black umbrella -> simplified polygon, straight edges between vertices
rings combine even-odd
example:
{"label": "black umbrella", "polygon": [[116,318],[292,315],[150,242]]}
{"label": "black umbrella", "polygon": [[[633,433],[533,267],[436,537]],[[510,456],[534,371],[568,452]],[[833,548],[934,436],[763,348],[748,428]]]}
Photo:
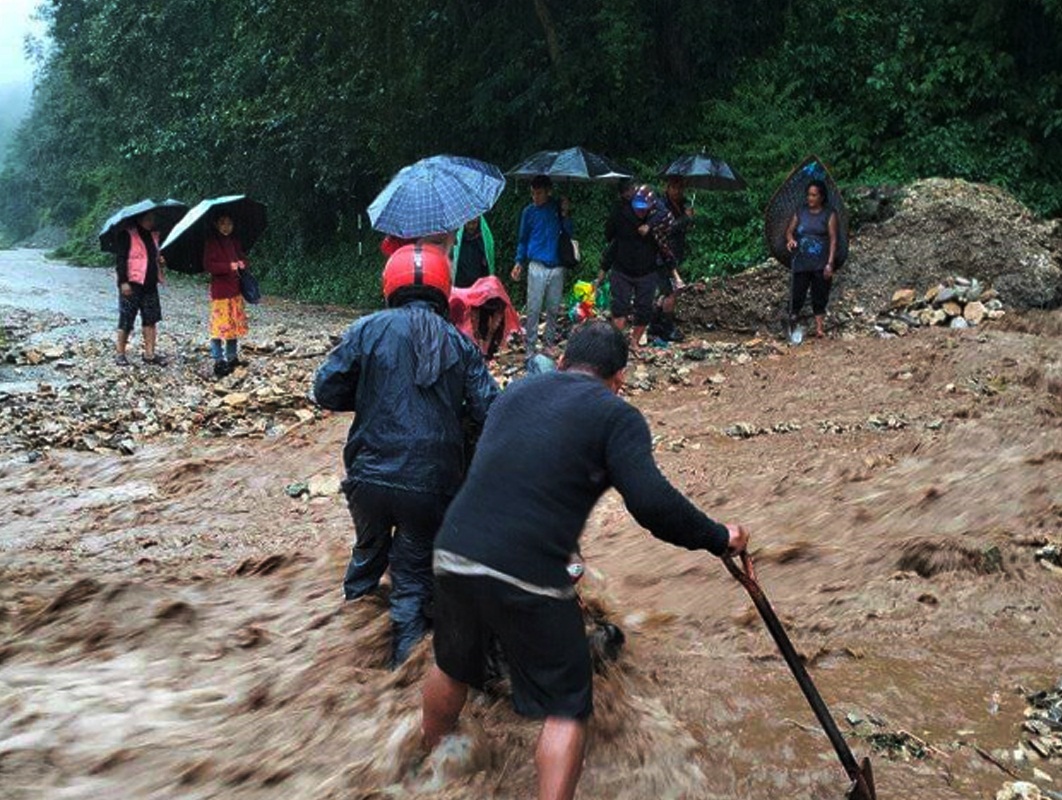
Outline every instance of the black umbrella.
{"label": "black umbrella", "polygon": [[267,227],[267,214],[265,205],[244,195],[230,195],[204,200],[188,211],[166,238],[160,249],[165,258],[168,268],[183,272],[195,273],[203,270],[202,258],[207,234],[214,220],[223,215],[231,217],[234,224],[234,234],[239,240],[245,253],[249,251]]}
{"label": "black umbrella", "polygon": [[519,178],[532,178],[538,175],[544,175],[554,179],[584,181],[612,181],[634,177],[606,157],[586,151],[579,146],[558,151],[541,151],[529,157],[512,168],[507,174]]}
{"label": "black umbrella", "polygon": [[746,189],[746,183],[737,172],[724,161],[703,153],[679,156],[658,174],[664,177],[678,176],[683,178],[686,186],[690,188],[720,191],[740,191]]}
{"label": "black umbrella", "polygon": [[99,234],[100,248],[105,252],[116,252],[117,244],[117,235],[124,226],[149,211],[155,212],[155,228],[163,238],[190,208],[186,204],[170,199],[159,202],[149,199],[145,199],[135,204],[120,209],[108,218]]}

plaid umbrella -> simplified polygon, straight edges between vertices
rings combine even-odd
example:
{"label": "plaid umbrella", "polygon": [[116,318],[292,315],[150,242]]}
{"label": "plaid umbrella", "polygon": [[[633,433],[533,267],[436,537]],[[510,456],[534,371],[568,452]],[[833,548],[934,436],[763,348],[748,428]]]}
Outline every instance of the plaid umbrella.
{"label": "plaid umbrella", "polygon": [[580,147],[575,147],[559,151],[541,151],[529,157],[512,168],[507,174],[519,178],[532,178],[538,175],[544,175],[554,179],[585,181],[608,181],[634,177],[630,173],[626,172],[606,157],[587,151]]}
{"label": "plaid umbrella", "polygon": [[497,167],[475,159],[446,155],[438,155],[421,160],[400,170],[367,208],[373,229],[404,239],[411,239],[432,234],[456,231],[468,221],[481,215],[493,207],[505,186],[505,178]]}
{"label": "plaid umbrella", "polygon": [[267,214],[265,205],[244,195],[230,195],[203,200],[185,214],[162,243],[160,251],[166,258],[168,267],[181,272],[197,273],[203,270],[202,260],[207,233],[213,220],[224,214],[230,217],[234,224],[234,234],[239,240],[245,253],[250,251],[267,226]]}
{"label": "plaid umbrella", "polygon": [[116,252],[118,232],[128,223],[145,213],[154,210],[156,218],[156,229],[163,238],[187,211],[189,206],[178,201],[170,199],[159,202],[149,199],[145,199],[135,204],[122,208],[108,218],[99,234],[99,241],[102,252]]}
{"label": "plaid umbrella", "polygon": [[746,189],[746,183],[736,171],[722,160],[703,153],[680,156],[659,173],[662,177],[678,176],[682,177],[686,186],[690,188],[723,191],[740,191]]}

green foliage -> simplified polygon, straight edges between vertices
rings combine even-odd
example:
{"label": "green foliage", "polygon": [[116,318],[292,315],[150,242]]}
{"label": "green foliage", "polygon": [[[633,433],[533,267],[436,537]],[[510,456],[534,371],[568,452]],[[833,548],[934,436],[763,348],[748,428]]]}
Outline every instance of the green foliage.
{"label": "green foliage", "polygon": [[[764,257],[761,212],[772,191],[795,163],[813,151],[825,159],[842,185],[943,175],[1000,183],[1045,215],[1062,213],[1062,11],[1059,0],[991,0],[973,5],[955,0],[749,0],[745,4],[697,3],[687,0],[521,0],[395,0],[391,3],[345,0],[312,9],[300,0],[43,0],[52,46],[37,83],[32,112],[19,127],[0,173],[0,227],[11,238],[25,237],[44,224],[73,230],[67,253],[81,260],[101,259],[94,236],[113,209],[147,196],[195,201],[205,196],[244,191],[270,205],[271,229],[254,254],[269,288],[316,299],[369,305],[377,302],[378,237],[366,229],[364,208],[401,165],[433,153],[450,152],[481,157],[507,167],[535,150],[580,144],[632,164],[644,180],[675,154],[704,149],[736,166],[750,184],[743,194],[698,192],[688,271],[696,277],[735,271]],[[609,187],[558,187],[572,195],[584,261],[577,277],[593,277],[600,256],[603,221],[615,197]],[[491,214],[502,271],[508,271],[527,186],[518,183]]]}

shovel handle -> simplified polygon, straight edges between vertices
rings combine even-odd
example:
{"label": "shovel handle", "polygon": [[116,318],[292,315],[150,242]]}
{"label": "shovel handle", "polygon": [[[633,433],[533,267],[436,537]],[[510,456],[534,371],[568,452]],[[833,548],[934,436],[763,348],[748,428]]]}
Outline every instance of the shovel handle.
{"label": "shovel handle", "polygon": [[748,589],[752,586],[757,586],[755,573],[753,563],[751,557],[747,551],[740,552],[741,567],[738,567],[733,558],[729,553],[724,555],[722,558],[724,565],[735,579]]}
{"label": "shovel handle", "polygon": [[751,556],[746,552],[741,552],[742,570],[729,554],[722,556],[722,561],[728,570],[746,589],[780,651],[832,745],[845,771],[853,782],[859,782],[862,772],[821,696],[814,685],[806,669],[756,579]]}

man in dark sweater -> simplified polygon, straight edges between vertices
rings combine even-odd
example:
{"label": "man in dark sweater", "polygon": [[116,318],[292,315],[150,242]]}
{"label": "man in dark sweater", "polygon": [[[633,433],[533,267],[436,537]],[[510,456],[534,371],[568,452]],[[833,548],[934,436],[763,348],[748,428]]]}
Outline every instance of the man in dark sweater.
{"label": "man in dark sweater", "polygon": [[432,748],[455,727],[470,686],[483,686],[484,650],[488,637],[498,637],[510,668],[513,699],[518,714],[546,719],[536,749],[540,799],[572,798],[581,772],[587,719],[592,710],[591,663],[582,617],[566,567],[594,504],[609,487],[617,488],[633,516],[657,538],[688,549],[705,549],[716,555],[741,553],[749,537],[742,525],[723,525],[705,516],[664,478],[653,460],[650,430],[641,412],[617,396],[629,352],[624,334],[605,322],[595,320],[579,328],[570,339],[559,370],[525,378],[505,391],[491,408],[465,483],[449,508],[435,542],[434,568],[436,585],[434,650],[436,661],[424,685],[423,732],[425,746]]}

